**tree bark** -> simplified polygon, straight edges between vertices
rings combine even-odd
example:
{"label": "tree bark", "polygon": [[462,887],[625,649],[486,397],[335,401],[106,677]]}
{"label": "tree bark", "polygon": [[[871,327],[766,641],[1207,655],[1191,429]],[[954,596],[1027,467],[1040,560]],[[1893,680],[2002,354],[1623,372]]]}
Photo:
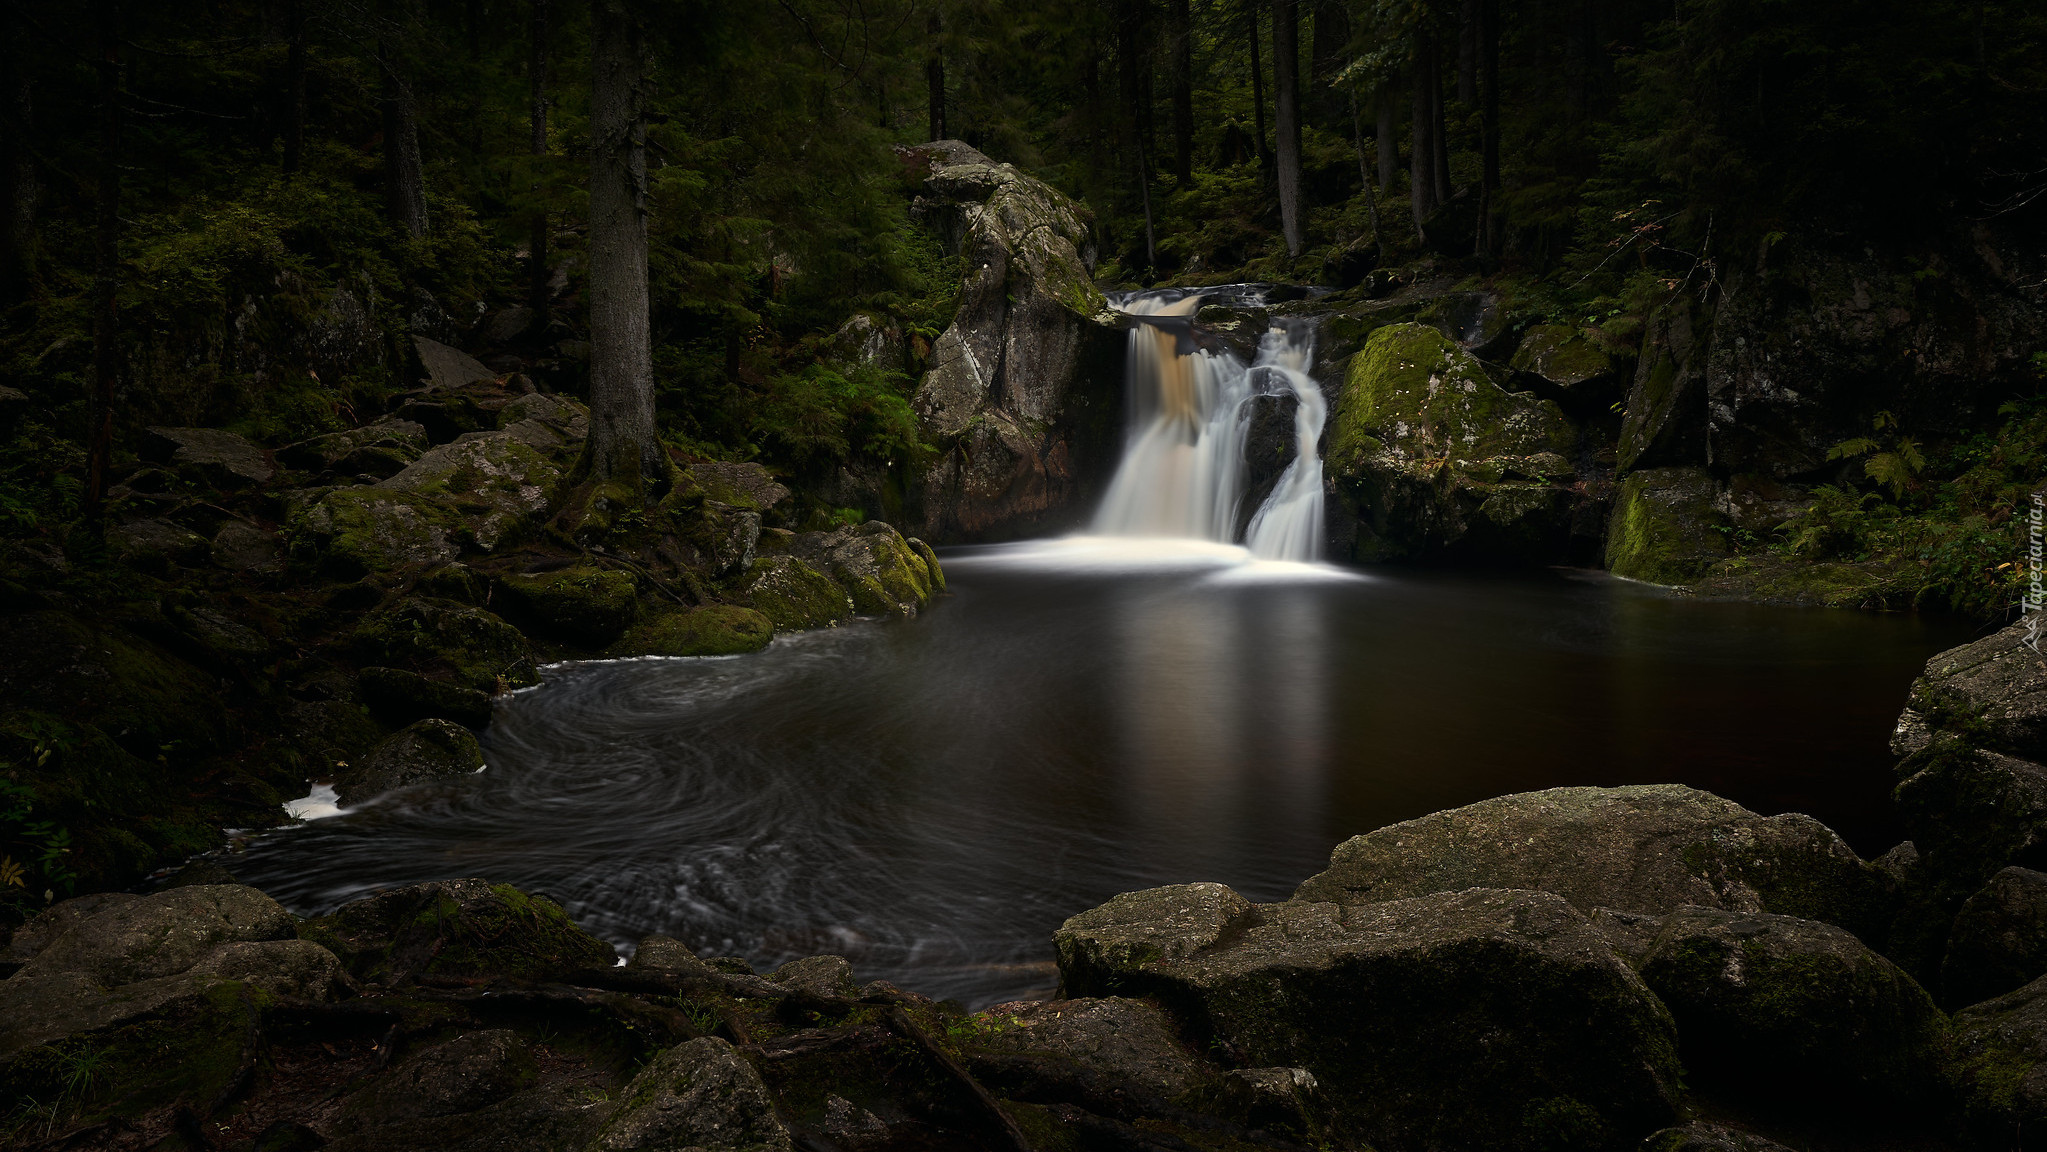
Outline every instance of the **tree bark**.
{"label": "tree bark", "polygon": [[393,225],[414,239],[423,237],[428,227],[423,187],[423,167],[418,137],[415,99],[394,31],[388,29],[378,38],[378,53],[383,86],[381,104],[384,135],[384,158],[388,213]]}
{"label": "tree bark", "polygon": [[1457,66],[1457,99],[1468,107],[1477,103],[1478,78],[1479,0],[1462,0],[1459,17],[1459,32]]}
{"label": "tree bark", "polygon": [[296,173],[302,165],[306,106],[307,42],[305,0],[287,0],[287,35],[285,113],[281,170],[285,173]]}
{"label": "tree bark", "polygon": [[1436,210],[1432,172],[1433,143],[1432,138],[1434,122],[1429,94],[1429,77],[1432,71],[1428,57],[1431,47],[1425,34],[1417,33],[1417,45],[1412,68],[1412,81],[1410,97],[1411,131],[1409,166],[1411,209],[1417,237],[1425,241],[1424,222]]}
{"label": "tree bark", "polygon": [[93,18],[100,36],[98,78],[100,150],[95,200],[94,383],[89,413],[87,469],[82,514],[91,531],[99,533],[112,449],[113,405],[119,366],[118,328],[119,250],[120,53],[119,12],[116,0],[95,0]]}
{"label": "tree bark", "polygon": [[1350,97],[1350,109],[1354,140],[1363,191],[1366,197],[1373,242],[1383,261],[1385,247],[1381,229],[1376,195],[1364,148],[1361,119],[1354,91]]}
{"label": "tree bark", "polygon": [[946,139],[945,102],[945,73],[941,38],[943,28],[940,14],[935,7],[929,17],[927,26],[928,44],[926,71],[928,98],[928,131],[931,142]]}
{"label": "tree bark", "polygon": [[1432,47],[1429,91],[1432,120],[1431,136],[1435,200],[1438,205],[1448,203],[1453,191],[1450,179],[1448,159],[1449,155],[1444,102],[1442,68],[1443,54],[1440,49]]}
{"label": "tree bark", "polygon": [[1315,0],[1313,11],[1310,87],[1316,95],[1310,103],[1330,122],[1340,122],[1345,106],[1330,83],[1342,69],[1351,34],[1348,7],[1344,0]]}
{"label": "tree bark", "polygon": [[541,168],[548,153],[548,103],[546,93],[550,0],[530,0],[529,45],[530,151],[535,163],[535,182],[530,191],[535,198],[529,237],[529,306],[534,314],[531,327],[537,331],[546,325],[551,301],[549,257],[549,215],[542,197]]}
{"label": "tree bark", "polygon": [[648,278],[645,93],[647,60],[644,32],[629,9],[630,0],[593,0],[589,258],[591,356],[590,429],[575,478],[626,487],[636,499],[645,500],[651,485],[665,485],[668,467],[655,430]]}
{"label": "tree bark", "polygon": [[1298,81],[1298,0],[1274,0],[1274,68],[1277,181],[1283,232],[1290,256],[1299,256],[1304,244],[1304,229],[1301,181],[1301,132]]}
{"label": "tree bark", "polygon": [[1261,60],[1261,39],[1260,0],[1246,0],[1246,14],[1248,19],[1251,74],[1253,90],[1255,144],[1261,171],[1268,170],[1272,162],[1266,134],[1265,99]]}
{"label": "tree bark", "polygon": [[1486,258],[1496,257],[1500,250],[1500,238],[1497,234],[1497,198],[1500,176],[1499,138],[1500,134],[1499,50],[1500,36],[1499,0],[1480,0],[1479,36],[1480,42],[1479,60],[1482,116],[1482,191],[1480,205],[1479,254]]}
{"label": "tree bark", "polygon": [[0,112],[0,198],[4,198],[5,221],[0,221],[0,291],[10,301],[24,295],[32,268],[35,225],[39,191],[31,137],[33,84],[27,55],[22,50],[24,28],[14,20],[0,19],[0,35],[7,38],[0,46],[0,67],[4,67],[4,112]]}
{"label": "tree bark", "polygon": [[1390,189],[1397,175],[1398,165],[1398,154],[1395,99],[1390,84],[1381,83],[1376,94],[1378,181],[1381,189]]}
{"label": "tree bark", "polygon": [[1175,154],[1175,174],[1177,183],[1184,188],[1192,183],[1193,121],[1191,86],[1191,21],[1188,0],[1170,0],[1169,21],[1169,66]]}

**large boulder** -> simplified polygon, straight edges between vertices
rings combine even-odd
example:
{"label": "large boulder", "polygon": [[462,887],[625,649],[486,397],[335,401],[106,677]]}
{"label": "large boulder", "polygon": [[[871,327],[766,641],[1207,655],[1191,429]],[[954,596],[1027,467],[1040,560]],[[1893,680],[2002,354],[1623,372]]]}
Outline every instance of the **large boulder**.
{"label": "large boulder", "polygon": [[761,650],[772,640],[776,627],[769,617],[752,609],[735,605],[718,604],[658,614],[632,628],[611,647],[607,654],[616,657],[645,656],[687,657],[736,655]]}
{"label": "large boulder", "polygon": [[1004,1089],[1014,1085],[1040,1096],[1057,1095],[1060,1087],[1081,1098],[1102,1099],[1120,1093],[1154,1103],[1176,1102],[1216,1080],[1216,1071],[1201,1060],[1178,1035],[1174,1023],[1159,1007],[1141,1000],[1111,997],[1000,1005],[976,1015],[976,1034],[969,1040],[976,1072]]}
{"label": "large boulder", "polygon": [[322,495],[298,515],[295,527],[320,548],[325,566],[339,574],[350,575],[453,560],[466,549],[488,553],[519,537],[545,509],[561,471],[558,464],[510,431],[476,431],[428,451],[402,469],[375,484],[337,488]]}
{"label": "large boulder", "polygon": [[777,628],[791,630],[828,626],[851,616],[855,610],[851,595],[834,580],[803,560],[786,554],[758,558],[747,577],[744,592],[751,607],[764,616]]}
{"label": "large boulder", "polygon": [[1615,956],[1585,917],[1552,893],[1480,888],[1356,906],[1299,900],[1253,908],[1217,885],[1132,893],[1067,921],[1056,934],[1064,986],[1071,996],[1154,996],[1204,1041],[1221,1045],[1239,1067],[1304,1067],[1319,1081],[1340,1121],[1378,1147],[1541,1146],[1568,1133],[1580,1148],[1626,1148],[1673,1116],[1678,1078],[1676,1039],[1669,1016],[1631,968]]}
{"label": "large boulder", "polygon": [[2024,1135],[2047,1129],[2047,976],[2003,996],[1964,1009],[1954,1014],[1952,1025],[1968,1129],[1974,1145],[1985,1148],[2018,1148]]}
{"label": "large boulder", "polygon": [[1834,923],[1878,942],[1890,911],[1889,879],[1819,822],[1795,812],[1765,818],[1721,797],[1680,785],[1636,785],[1610,788],[1571,787],[1499,797],[1389,826],[1343,842],[1333,851],[1329,868],[1300,885],[1293,899],[1365,904],[1474,887],[1527,888],[1557,893],[1584,913],[1599,908],[1660,915],[1688,905],[1739,911],[1776,913]]}
{"label": "large boulder", "polygon": [[481,983],[501,978],[547,980],[583,970],[610,968],[617,958],[612,946],[584,931],[552,900],[479,879],[431,882],[393,890],[347,904],[328,915],[301,923],[299,935],[332,950],[355,978],[391,987],[412,982],[448,984]]}
{"label": "large boulder", "polygon": [[935,577],[936,557],[928,559],[889,524],[871,520],[861,526],[800,534],[791,542],[791,554],[837,581],[848,593],[856,610],[864,614],[914,616],[942,585],[942,577]]}
{"label": "large boulder", "polygon": [[2007,866],[1962,905],[1948,937],[1939,983],[1942,1001],[1952,1008],[1976,1003],[2010,992],[2047,973],[2047,874],[2025,868]]}
{"label": "large boulder", "polygon": [[1615,574],[1655,584],[1678,585],[1694,581],[1731,552],[1725,515],[1718,509],[1716,483],[1704,469],[1672,467],[1631,473],[1619,485],[1609,522],[1605,558],[1607,568]]}
{"label": "large boulder", "polygon": [[369,665],[446,673],[455,685],[491,694],[508,686],[527,686],[538,682],[537,664],[530,643],[517,628],[489,611],[466,604],[427,597],[406,597],[368,616],[352,633],[348,642],[354,653]]}
{"label": "large boulder", "polygon": [[367,1087],[347,1098],[337,1130],[344,1133],[406,1121],[472,1112],[490,1106],[532,1085],[538,1076],[537,1064],[529,1045],[510,1029],[488,1029],[464,1034],[417,1052]]}
{"label": "large boulder", "polygon": [[351,806],[391,790],[420,783],[468,775],[484,767],[480,745],[467,728],[444,719],[425,719],[415,722],[376,745],[362,761],[336,783],[336,798],[341,805]]}
{"label": "large boulder", "polygon": [[362,669],[357,678],[357,695],[379,717],[391,723],[405,724],[424,719],[450,720],[470,728],[482,728],[490,721],[493,709],[492,696],[481,690],[399,669],[372,666]]}
{"label": "large boulder", "polygon": [[2047,761],[2047,660],[2025,643],[2031,634],[2029,622],[2022,620],[1989,636],[1932,657],[1914,684],[1900,726],[1901,744],[1894,749],[1904,756],[1923,747],[1932,732],[1943,731],[1962,736],[1973,744],[2036,761]]}
{"label": "large boulder", "polygon": [[1576,434],[1554,402],[1500,388],[1474,356],[1430,327],[1404,322],[1379,327],[1351,360],[1330,419],[1326,468],[1343,504],[1354,511],[1357,522],[1352,553],[1362,559],[1468,556],[1529,561],[1559,559],[1569,540],[1571,494],[1564,486],[1572,477]]}
{"label": "large boulder", "polygon": [[215,428],[151,427],[144,448],[145,456],[168,464],[195,480],[221,488],[237,488],[268,483],[276,474],[276,469],[262,449],[236,434]]}
{"label": "large boulder", "polygon": [[1697,1084],[1771,1107],[1795,1106],[1801,1113],[1861,1122],[1878,1115],[1894,1120],[1923,1116],[1938,1107],[1946,1040],[1944,1022],[1929,995],[1903,971],[1839,927],[1787,916],[1687,907],[1668,916],[1639,971],[1676,1019],[1686,1068]]}
{"label": "large boulder", "polygon": [[589,1146],[588,1152],[664,1152],[697,1148],[707,1152],[792,1152],[794,1145],[789,1133],[776,1116],[774,1100],[755,1068],[722,1038],[704,1037],[667,1049],[650,1061],[620,1093],[617,1110]]}
{"label": "large boulder", "polygon": [[597,649],[617,638],[633,620],[637,602],[638,583],[630,573],[594,565],[578,565],[544,572],[509,575],[499,579],[497,587],[504,597],[507,613],[528,620],[540,630],[561,640]]}
{"label": "large boulder", "polygon": [[1516,372],[1532,377],[1543,385],[1577,404],[1589,394],[1604,396],[1615,375],[1614,358],[1588,335],[1593,329],[1582,330],[1559,324],[1540,324],[1528,329],[1512,357],[1511,366]]}
{"label": "large boulder", "polygon": [[1706,391],[1703,358],[1692,355],[1699,343],[1690,299],[1680,296],[1649,317],[1636,370],[1626,401],[1617,450],[1617,467],[1622,474],[1639,469],[1696,466],[1706,464]]}
{"label": "large boulder", "polygon": [[914,212],[960,260],[965,272],[955,317],[933,346],[913,400],[923,434],[941,453],[914,484],[920,534],[945,539],[1022,531],[1073,505],[1084,493],[1080,466],[1097,456],[1106,465],[1121,369],[1122,335],[1101,324],[1107,305],[1091,279],[1092,245],[1087,211],[1051,186],[956,141],[940,141],[902,151],[906,165],[923,176]]}
{"label": "large boulder", "polygon": [[67,929],[26,963],[18,975],[33,977],[61,971],[81,973],[103,985],[117,986],[186,971],[220,945],[235,942],[281,940],[295,936],[294,918],[280,905],[256,889],[244,886],[186,886],[134,900],[114,903]]}

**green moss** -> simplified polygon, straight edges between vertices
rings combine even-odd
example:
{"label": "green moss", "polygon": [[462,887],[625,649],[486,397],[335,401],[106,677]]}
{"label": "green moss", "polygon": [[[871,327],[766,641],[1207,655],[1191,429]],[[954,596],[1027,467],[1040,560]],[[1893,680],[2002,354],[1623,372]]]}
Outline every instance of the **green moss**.
{"label": "green moss", "polygon": [[611,967],[616,957],[611,946],[581,930],[554,901],[524,893],[508,885],[457,880],[402,889],[346,905],[331,915],[301,922],[298,935],[330,949],[357,979],[391,986],[413,980],[475,982],[501,977],[542,981],[581,969]]}
{"label": "green moss", "polygon": [[1700,469],[1661,469],[1631,474],[1620,485],[1610,523],[1605,563],[1613,573],[1653,583],[1675,585],[1695,580],[1728,551],[1725,535],[1716,530],[1726,520],[1713,504],[1713,480]]}
{"label": "green moss", "polygon": [[1502,456],[1569,455],[1575,439],[1569,424],[1553,403],[1505,391],[1490,379],[1478,361],[1434,329],[1414,322],[1380,327],[1351,359],[1331,423],[1328,460],[1338,472],[1355,468],[1372,453],[1367,441],[1413,462],[1442,457],[1473,461]]}
{"label": "green moss", "polygon": [[1639,391],[1630,397],[1617,450],[1617,465],[1621,472],[1628,472],[1648,449],[1653,438],[1653,430],[1661,427],[1673,396],[1679,367],[1669,353],[1663,352],[1642,381]]}
{"label": "green moss", "polygon": [[350,647],[361,663],[419,671],[446,669],[458,685],[491,694],[504,686],[522,686],[538,683],[536,661],[524,634],[503,619],[481,608],[416,596],[369,617],[351,634]]}
{"label": "green moss", "polygon": [[558,639],[595,648],[610,643],[631,623],[636,609],[637,583],[630,573],[588,565],[580,565],[551,572],[501,577],[497,585],[507,609]]}
{"label": "green moss", "polygon": [[747,653],[764,648],[774,636],[775,624],[760,611],[734,605],[712,605],[660,615],[635,627],[608,650],[611,656],[714,656]]}
{"label": "green moss", "polygon": [[446,561],[459,552],[456,542],[467,526],[453,509],[439,502],[373,486],[359,486],[331,491],[302,516],[293,519],[286,531],[292,539],[311,541],[318,550],[322,568],[336,576],[351,578],[414,564]]}
{"label": "green moss", "polygon": [[745,587],[748,603],[779,630],[795,630],[831,625],[853,614],[853,601],[838,583],[801,560],[788,556],[770,556],[757,561]]}
{"label": "green moss", "polygon": [[1568,387],[1606,375],[1613,367],[1611,358],[1593,342],[1576,329],[1564,325],[1544,324],[1529,329],[1511,360],[1514,370],[1532,373],[1561,386]]}

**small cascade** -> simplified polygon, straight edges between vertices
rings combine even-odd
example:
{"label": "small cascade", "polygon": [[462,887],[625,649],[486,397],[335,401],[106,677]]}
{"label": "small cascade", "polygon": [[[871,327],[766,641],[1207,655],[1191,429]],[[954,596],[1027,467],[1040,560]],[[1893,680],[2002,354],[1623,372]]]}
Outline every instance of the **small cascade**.
{"label": "small cascade", "polygon": [[1192,320],[1204,297],[1164,291],[1121,299],[1116,306],[1140,321],[1130,332],[1127,359],[1131,431],[1121,462],[1093,524],[1094,532],[1105,535],[1193,538],[1234,544],[1246,485],[1245,449],[1255,396],[1291,395],[1297,401],[1294,417],[1297,454],[1249,522],[1241,543],[1261,560],[1313,561],[1320,556],[1323,512],[1322,466],[1318,446],[1326,417],[1326,402],[1309,374],[1315,349],[1311,324],[1275,325],[1262,335],[1254,361],[1248,365],[1217,342],[1201,340]]}

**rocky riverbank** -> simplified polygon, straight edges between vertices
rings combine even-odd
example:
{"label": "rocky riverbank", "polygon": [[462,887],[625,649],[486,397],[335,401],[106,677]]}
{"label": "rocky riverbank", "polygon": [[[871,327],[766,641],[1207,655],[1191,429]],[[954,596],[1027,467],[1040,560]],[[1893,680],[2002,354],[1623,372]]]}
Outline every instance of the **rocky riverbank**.
{"label": "rocky riverbank", "polygon": [[284,1149],[1284,1149],[1545,1149],[2012,1148],[2047,1116],[2047,875],[2035,870],[2047,817],[2047,668],[2014,628],[1931,660],[1898,724],[1899,802],[1914,839],[1869,862],[1809,816],[1763,816],[1682,785],[1561,789],[1498,798],[1354,836],[1286,901],[1254,905],[1219,883],[1191,883],[1126,894],[1070,918],[1054,935],[1060,997],[972,1012],[857,976],[840,957],[812,956],[768,973],[655,936],[623,960],[546,898],[473,878],[386,891],[303,920],[211,864],[193,864],[152,894],[106,893],[59,902],[14,932],[0,960],[0,1073],[16,1147]]}

